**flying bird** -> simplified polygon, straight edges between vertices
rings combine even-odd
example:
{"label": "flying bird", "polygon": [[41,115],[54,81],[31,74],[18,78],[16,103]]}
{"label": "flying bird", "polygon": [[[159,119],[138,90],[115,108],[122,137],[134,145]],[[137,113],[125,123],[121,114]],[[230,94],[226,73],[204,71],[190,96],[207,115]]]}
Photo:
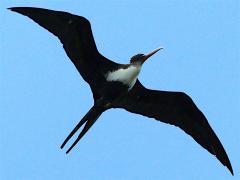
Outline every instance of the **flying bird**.
{"label": "flying bird", "polygon": [[159,91],[149,89],[143,86],[138,79],[138,76],[144,63],[148,59],[163,48],[158,48],[147,54],[138,54],[132,57],[129,64],[119,64],[108,59],[98,52],[93,36],[90,23],[86,18],[65,12],[51,10],[39,8],[27,7],[11,7],[10,10],[21,14],[27,16],[59,38],[66,53],[79,72],[82,77],[90,86],[94,100],[94,104],[84,117],[80,121],[65,140],[61,146],[62,149],[72,136],[84,125],[82,130],[74,142],[66,152],[69,153],[72,149],[92,126],[104,111],[113,108],[122,108],[130,112],[139,114],[166,123],[179,127],[194,139],[198,143],[209,152],[215,156],[222,164],[228,168],[233,176],[233,170],[231,164],[223,146],[202,112],[198,108],[189,96],[182,92]]}

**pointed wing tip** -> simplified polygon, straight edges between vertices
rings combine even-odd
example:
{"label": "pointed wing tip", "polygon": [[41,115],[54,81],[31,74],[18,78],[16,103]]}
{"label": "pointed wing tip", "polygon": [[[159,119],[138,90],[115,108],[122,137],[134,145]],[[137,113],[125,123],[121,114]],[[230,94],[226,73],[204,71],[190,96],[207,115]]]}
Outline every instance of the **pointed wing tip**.
{"label": "pointed wing tip", "polygon": [[10,8],[6,8],[9,10],[17,12],[17,11],[21,9],[21,7],[8,7]]}
{"label": "pointed wing tip", "polygon": [[[21,9],[22,11],[23,9],[22,8],[24,7],[11,7],[6,9],[8,9],[8,10],[19,13],[22,13]],[[25,8],[26,8],[26,7],[25,6]]]}
{"label": "pointed wing tip", "polygon": [[225,151],[224,152],[225,155],[222,157],[223,156],[219,156],[215,154],[216,158],[225,166],[227,167],[227,168],[234,177],[234,174],[232,166],[230,161]]}
{"label": "pointed wing tip", "polygon": [[218,147],[218,149],[216,152],[213,147],[213,149],[212,150],[214,151],[208,150],[210,149],[206,149],[217,158],[222,165],[227,167],[227,168],[234,177],[234,174],[232,166],[228,156],[225,150],[219,140],[217,141],[220,143]]}
{"label": "pointed wing tip", "polygon": [[228,165],[226,165],[226,166],[232,175],[233,177],[234,175],[234,174],[230,161]]}
{"label": "pointed wing tip", "polygon": [[6,8],[9,10],[14,11],[14,7],[8,7],[10,8]]}
{"label": "pointed wing tip", "polygon": [[24,15],[28,13],[29,13],[29,11],[36,9],[42,9],[42,8],[28,7],[11,7],[7,8],[8,10],[19,13]]}
{"label": "pointed wing tip", "polygon": [[222,145],[222,150],[223,150],[221,154],[215,153],[216,158],[225,166],[227,167],[227,168],[234,177],[234,174],[232,166],[228,156],[226,152],[223,147]]}

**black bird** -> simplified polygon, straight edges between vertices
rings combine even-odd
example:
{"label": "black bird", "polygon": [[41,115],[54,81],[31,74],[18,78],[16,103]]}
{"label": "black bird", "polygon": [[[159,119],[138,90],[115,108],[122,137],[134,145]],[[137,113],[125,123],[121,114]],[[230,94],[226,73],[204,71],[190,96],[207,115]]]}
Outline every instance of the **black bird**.
{"label": "black bird", "polygon": [[61,146],[62,149],[68,141],[77,131],[81,126],[86,124],[75,141],[66,153],[68,153],[78,142],[95,122],[103,112],[111,108],[122,108],[130,112],[140,114],[179,127],[192,137],[197,142],[204,148],[212,154],[216,156],[221,163],[228,168],[233,176],[233,170],[228,157],[221,143],[202,112],[197,107],[189,96],[182,92],[157,91],[148,89],[143,86],[137,78],[143,64],[151,56],[161,49],[161,47],[148,54],[138,54],[132,57],[129,64],[118,64],[108,59],[99,53],[95,44],[89,21],[83,17],[64,12],[39,8],[25,7],[14,7],[9,9],[23,15],[27,16],[59,38],[67,54],[85,81],[89,84],[93,94],[94,104],[84,117],[80,121],[65,140]]}

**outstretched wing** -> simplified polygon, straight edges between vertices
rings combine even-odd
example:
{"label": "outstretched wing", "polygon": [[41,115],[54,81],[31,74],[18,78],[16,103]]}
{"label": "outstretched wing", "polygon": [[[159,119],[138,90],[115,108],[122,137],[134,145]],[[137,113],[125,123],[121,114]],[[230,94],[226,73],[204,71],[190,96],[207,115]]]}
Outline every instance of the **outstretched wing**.
{"label": "outstretched wing", "polygon": [[223,165],[227,166],[227,167],[233,175],[233,171],[228,157],[221,143],[211,127],[210,126],[206,118],[203,114],[197,107],[189,96],[181,92],[176,92],[158,91],[146,89],[138,80],[135,85],[125,98],[122,99],[115,107],[123,108],[128,111],[146,116],[158,120],[162,122],[168,123],[179,127],[192,137],[203,147],[218,158]]}
{"label": "outstretched wing", "polygon": [[83,17],[71,14],[66,12],[56,11],[45,9],[40,8],[24,7],[14,7],[9,9],[13,11],[21,14],[27,16],[40,25],[52,33],[60,39],[67,54],[85,81],[88,82],[92,90],[97,97],[97,90],[105,80],[104,75],[106,69],[115,68],[117,64],[111,61],[104,57],[98,52],[93,36],[90,23],[88,20]]}

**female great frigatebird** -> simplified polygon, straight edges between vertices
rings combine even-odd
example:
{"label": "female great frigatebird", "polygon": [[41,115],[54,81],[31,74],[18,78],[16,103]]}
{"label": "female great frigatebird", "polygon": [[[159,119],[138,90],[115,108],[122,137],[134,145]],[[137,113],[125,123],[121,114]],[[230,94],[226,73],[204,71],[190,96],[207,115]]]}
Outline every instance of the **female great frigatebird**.
{"label": "female great frigatebird", "polygon": [[132,57],[129,64],[119,64],[112,61],[103,56],[98,52],[91,29],[90,22],[83,17],[75,15],[65,12],[49,10],[40,8],[24,7],[14,7],[9,9],[23,15],[27,16],[59,38],[67,54],[85,81],[89,84],[93,94],[94,101],[94,105],[76,126],[65,140],[61,146],[62,149],[68,141],[77,131],[81,126],[85,124],[83,129],[75,141],[66,153],[68,153],[78,142],[95,122],[104,111],[113,108],[122,108],[130,112],[140,114],[179,127],[192,137],[197,142],[204,148],[217,157],[222,164],[227,167],[233,175],[233,170],[228,157],[221,143],[202,112],[197,107],[189,96],[182,92],[174,92],[150,90],[144,87],[137,78],[140,72],[142,66],[145,61],[162,48],[159,48],[148,54],[138,54]]}

